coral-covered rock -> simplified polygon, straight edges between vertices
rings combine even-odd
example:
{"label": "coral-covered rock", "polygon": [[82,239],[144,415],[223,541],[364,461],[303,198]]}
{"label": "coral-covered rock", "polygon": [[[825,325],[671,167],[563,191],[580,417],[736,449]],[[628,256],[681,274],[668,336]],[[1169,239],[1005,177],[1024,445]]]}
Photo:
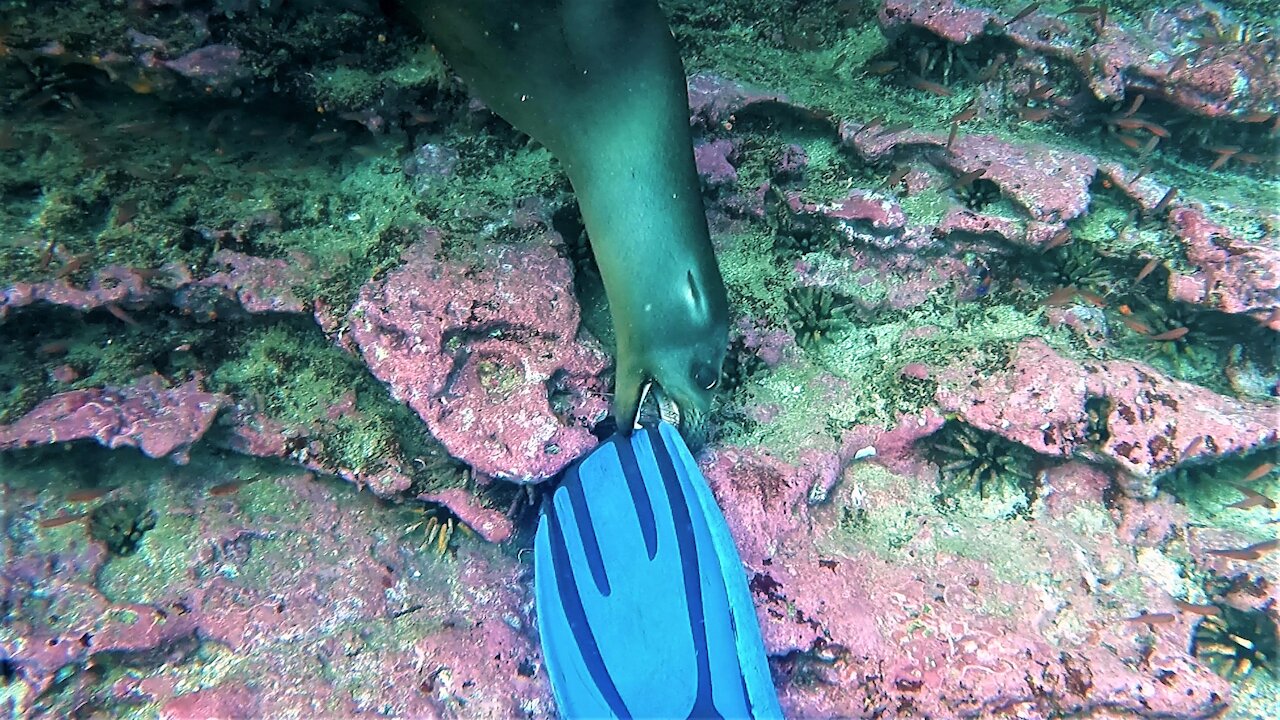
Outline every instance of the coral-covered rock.
{"label": "coral-covered rock", "polygon": [[906,217],[900,205],[892,199],[865,191],[858,190],[852,192],[842,200],[834,202],[820,209],[822,214],[834,221],[850,235],[870,235],[876,236],[897,235],[906,226]]}
{"label": "coral-covered rock", "polygon": [[449,489],[440,492],[419,495],[418,499],[427,502],[439,503],[445,506],[464,523],[488,542],[502,542],[510,538],[514,530],[511,520],[501,512],[481,506],[474,494],[462,489]]}
{"label": "coral-covered rock", "polygon": [[226,396],[202,391],[198,379],[170,389],[159,375],[149,375],[141,378],[131,386],[69,391],[48,399],[12,424],[0,426],[0,449],[22,448],[91,438],[108,447],[136,447],[151,458],[170,456],[175,462],[186,463],[188,449],[208,430],[218,412],[229,400]]}
{"label": "coral-covered rock", "polygon": [[550,231],[538,241],[515,245],[487,245],[473,259],[450,259],[441,251],[439,234],[430,231],[404,254],[404,264],[381,280],[366,284],[349,316],[352,334],[370,370],[426,422],[432,434],[455,456],[487,475],[522,482],[535,482],[547,478],[597,443],[589,428],[607,413],[606,388],[601,376],[608,360],[596,346],[578,340],[579,309],[573,296],[570,266],[552,247]]}
{"label": "coral-covered rock", "polygon": [[68,307],[80,311],[87,311],[111,304],[130,306],[149,304],[157,298],[159,293],[149,285],[144,272],[117,265],[110,265],[94,274],[87,288],[77,288],[66,277],[34,283],[20,282],[0,290],[0,322],[15,309],[39,303]]}
{"label": "coral-covered rock", "polygon": [[[25,717],[57,682],[69,692],[68,707],[85,702],[125,707],[154,702],[163,717],[264,717],[301,713],[311,717],[347,717],[367,713],[398,717],[548,717],[552,707],[530,618],[529,567],[508,556],[483,552],[458,533],[443,556],[413,540],[403,514],[371,497],[305,473],[278,473],[251,463],[254,482],[243,483],[236,494],[213,496],[207,488],[226,479],[213,473],[234,464],[167,468],[146,479],[113,477],[116,496],[144,496],[159,521],[131,556],[115,556],[76,525],[36,525],[34,516],[61,517],[65,490],[49,490],[9,475],[0,490],[0,510],[5,518],[0,601],[7,613],[0,627],[0,657],[6,662],[5,693],[0,705]],[[109,660],[131,668],[107,682],[95,669]],[[155,466],[134,465],[129,474],[154,472]],[[231,672],[204,673],[213,661]]]}
{"label": "coral-covered rock", "polygon": [[1097,171],[1097,163],[1093,158],[1078,153],[1038,144],[1014,144],[990,135],[962,135],[952,144],[950,152],[944,155],[944,161],[958,176],[983,170],[981,178],[995,183],[1004,195],[1017,204],[1034,219],[1043,222],[1065,222],[1080,216],[1088,209],[1090,198],[1089,188]]}
{"label": "coral-covered rock", "polygon": [[192,285],[193,288],[219,288],[224,290],[248,313],[278,312],[291,313],[305,313],[305,304],[296,296],[296,288],[314,279],[314,261],[300,253],[295,253],[289,260],[260,258],[224,249],[212,254],[211,265],[220,269]]}
{"label": "coral-covered rock", "polygon": [[1066,457],[1076,454],[1103,459],[1119,467],[1139,482],[1126,486],[1132,492],[1148,498],[1154,493],[1154,479],[1187,459],[1185,450],[1198,445],[1219,456],[1280,445],[1280,430],[1274,422],[1278,408],[1272,403],[1243,401],[1219,395],[1205,388],[1169,378],[1147,365],[1129,361],[1078,363],[1058,355],[1040,339],[1026,339],[1015,348],[1005,371],[980,373],[962,361],[938,372],[937,402],[944,411],[955,413],[968,424],[1000,435],[1048,456]]}
{"label": "coral-covered rock", "polygon": [[1280,240],[1272,237],[1267,244],[1250,243],[1234,237],[1229,229],[1208,219],[1197,209],[1183,207],[1171,211],[1167,222],[1184,246],[1188,260],[1199,269],[1189,274],[1171,273],[1169,284],[1169,299],[1203,305],[1228,313],[1248,313],[1263,321],[1280,308]]}
{"label": "coral-covered rock", "polygon": [[76,287],[67,277],[37,282],[21,282],[0,290],[0,322],[17,309],[40,303],[66,307],[83,312],[110,306],[133,309],[169,304],[201,319],[213,319],[222,311],[300,313],[306,311],[306,303],[297,296],[297,289],[316,279],[313,261],[301,253],[295,253],[288,260],[262,258],[224,249],[213,254],[210,260],[216,272],[196,280],[186,268],[171,264],[156,270],[110,265],[96,272],[85,288]]}
{"label": "coral-covered rock", "polygon": [[910,129],[884,133],[878,125],[841,125],[841,140],[872,162],[882,160],[902,147],[949,147],[949,151],[929,158],[948,168],[957,176],[982,170],[981,178],[996,184],[1003,194],[1025,211],[1032,219],[1045,223],[1062,223],[1078,217],[1088,209],[1090,198],[1089,188],[1097,171],[1097,160],[1085,155],[1039,144],[1012,143],[990,135],[961,135],[950,142],[948,134],[924,132]]}
{"label": "coral-covered rock", "polygon": [[[1232,21],[1207,3],[1155,9],[1145,20],[1145,28],[1114,20],[1084,26],[1074,25],[1052,12],[1034,12],[1015,23],[1008,23],[1016,9],[1012,5],[1008,15],[947,0],[885,0],[878,17],[887,35],[895,37],[909,27],[921,28],[961,46],[984,37],[1002,37],[1026,50],[1073,66],[1098,100],[1116,102],[1135,92],[1154,95],[1198,116],[1242,119],[1252,113],[1277,111],[1280,100],[1280,78],[1269,68],[1274,59],[1273,39],[1213,42]],[[1186,37],[1206,37],[1203,50],[1187,56]]]}
{"label": "coral-covered rock", "polygon": [[732,161],[736,153],[736,149],[731,141],[724,139],[714,141],[697,145],[694,149],[695,164],[700,177],[706,186],[713,189],[732,184],[737,181],[738,175]]}
{"label": "coral-covered rock", "polygon": [[698,73],[689,77],[687,82],[691,124],[706,128],[718,126],[727,121],[733,114],[753,105],[767,103],[789,103],[785,95],[754,90],[726,78],[709,73]]}
{"label": "coral-covered rock", "polygon": [[[814,471],[750,450],[719,450],[708,456],[703,465],[739,546],[787,716],[983,717],[1003,713],[1032,718],[1117,710],[1143,717],[1200,717],[1220,709],[1230,696],[1230,686],[1187,655],[1187,641],[1195,616],[1180,616],[1172,623],[1152,628],[1123,621],[1149,607],[1154,612],[1170,608],[1169,599],[1153,580],[1133,586],[1144,598],[1125,597],[1114,585],[1116,578],[1151,572],[1106,531],[1110,523],[1100,502],[1083,502],[1066,519],[1029,525],[960,527],[938,516],[916,480],[889,475],[869,464],[855,464],[847,471],[830,506],[813,506],[805,501]],[[1007,541],[1025,550],[1009,555],[1002,547]]]}

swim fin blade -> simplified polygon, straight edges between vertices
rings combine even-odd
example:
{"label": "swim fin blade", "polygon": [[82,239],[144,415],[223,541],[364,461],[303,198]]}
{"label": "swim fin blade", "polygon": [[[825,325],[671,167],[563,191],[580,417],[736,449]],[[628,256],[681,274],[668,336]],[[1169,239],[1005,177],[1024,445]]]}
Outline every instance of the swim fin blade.
{"label": "swim fin blade", "polygon": [[725,519],[687,447],[674,427],[661,422],[657,427],[636,429],[629,438],[617,434],[571,468],[542,511],[535,540],[535,596],[541,644],[554,695],[563,718],[782,718],[745,574]]}

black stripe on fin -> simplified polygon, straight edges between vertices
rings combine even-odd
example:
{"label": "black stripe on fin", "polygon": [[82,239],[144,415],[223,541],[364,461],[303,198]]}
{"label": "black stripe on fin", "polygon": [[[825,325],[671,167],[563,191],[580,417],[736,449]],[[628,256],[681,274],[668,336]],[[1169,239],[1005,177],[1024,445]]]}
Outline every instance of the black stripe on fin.
{"label": "black stripe on fin", "polygon": [[[555,579],[560,602],[580,655],[596,687],[613,714],[624,720],[628,720],[632,717],[603,660],[598,643],[584,609],[578,587],[574,580],[564,533],[561,524],[561,519],[556,512],[553,504],[548,510],[549,543],[553,564],[552,574]],[[569,482],[576,484],[577,480],[576,474]]]}
{"label": "black stripe on fin", "polygon": [[657,531],[652,500],[648,493],[631,441],[620,440],[615,443],[621,466],[629,488],[649,560],[651,561],[657,556]]}

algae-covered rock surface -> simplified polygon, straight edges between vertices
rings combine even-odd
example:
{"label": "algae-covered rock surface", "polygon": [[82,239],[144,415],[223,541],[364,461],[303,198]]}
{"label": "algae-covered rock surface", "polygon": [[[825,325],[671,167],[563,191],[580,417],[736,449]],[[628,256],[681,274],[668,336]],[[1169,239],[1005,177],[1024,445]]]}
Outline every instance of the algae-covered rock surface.
{"label": "algae-covered rock surface", "polygon": [[[1279,34],[1265,2],[972,3],[948,0],[665,0],[662,4],[685,62],[694,147],[709,227],[730,300],[731,342],[700,462],[738,543],[786,716],[882,718],[1272,718],[1280,704],[1280,554],[1276,550],[1280,472]],[[559,471],[606,433],[614,333],[580,212],[558,160],[474,99],[397,2],[245,0],[14,0],[0,4],[0,709],[12,717],[555,717],[537,634],[530,547],[539,503]]]}

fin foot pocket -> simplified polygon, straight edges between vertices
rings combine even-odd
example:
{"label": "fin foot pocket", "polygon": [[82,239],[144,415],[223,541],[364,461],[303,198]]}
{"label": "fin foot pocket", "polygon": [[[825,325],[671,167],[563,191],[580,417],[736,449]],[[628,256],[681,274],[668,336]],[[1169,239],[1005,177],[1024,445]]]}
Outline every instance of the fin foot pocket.
{"label": "fin foot pocket", "polygon": [[541,515],[535,542],[535,592],[540,636],[553,691],[562,715],[567,718],[781,718],[744,570],[725,520],[693,458],[674,427],[661,423],[624,436],[616,435],[570,469]]}

